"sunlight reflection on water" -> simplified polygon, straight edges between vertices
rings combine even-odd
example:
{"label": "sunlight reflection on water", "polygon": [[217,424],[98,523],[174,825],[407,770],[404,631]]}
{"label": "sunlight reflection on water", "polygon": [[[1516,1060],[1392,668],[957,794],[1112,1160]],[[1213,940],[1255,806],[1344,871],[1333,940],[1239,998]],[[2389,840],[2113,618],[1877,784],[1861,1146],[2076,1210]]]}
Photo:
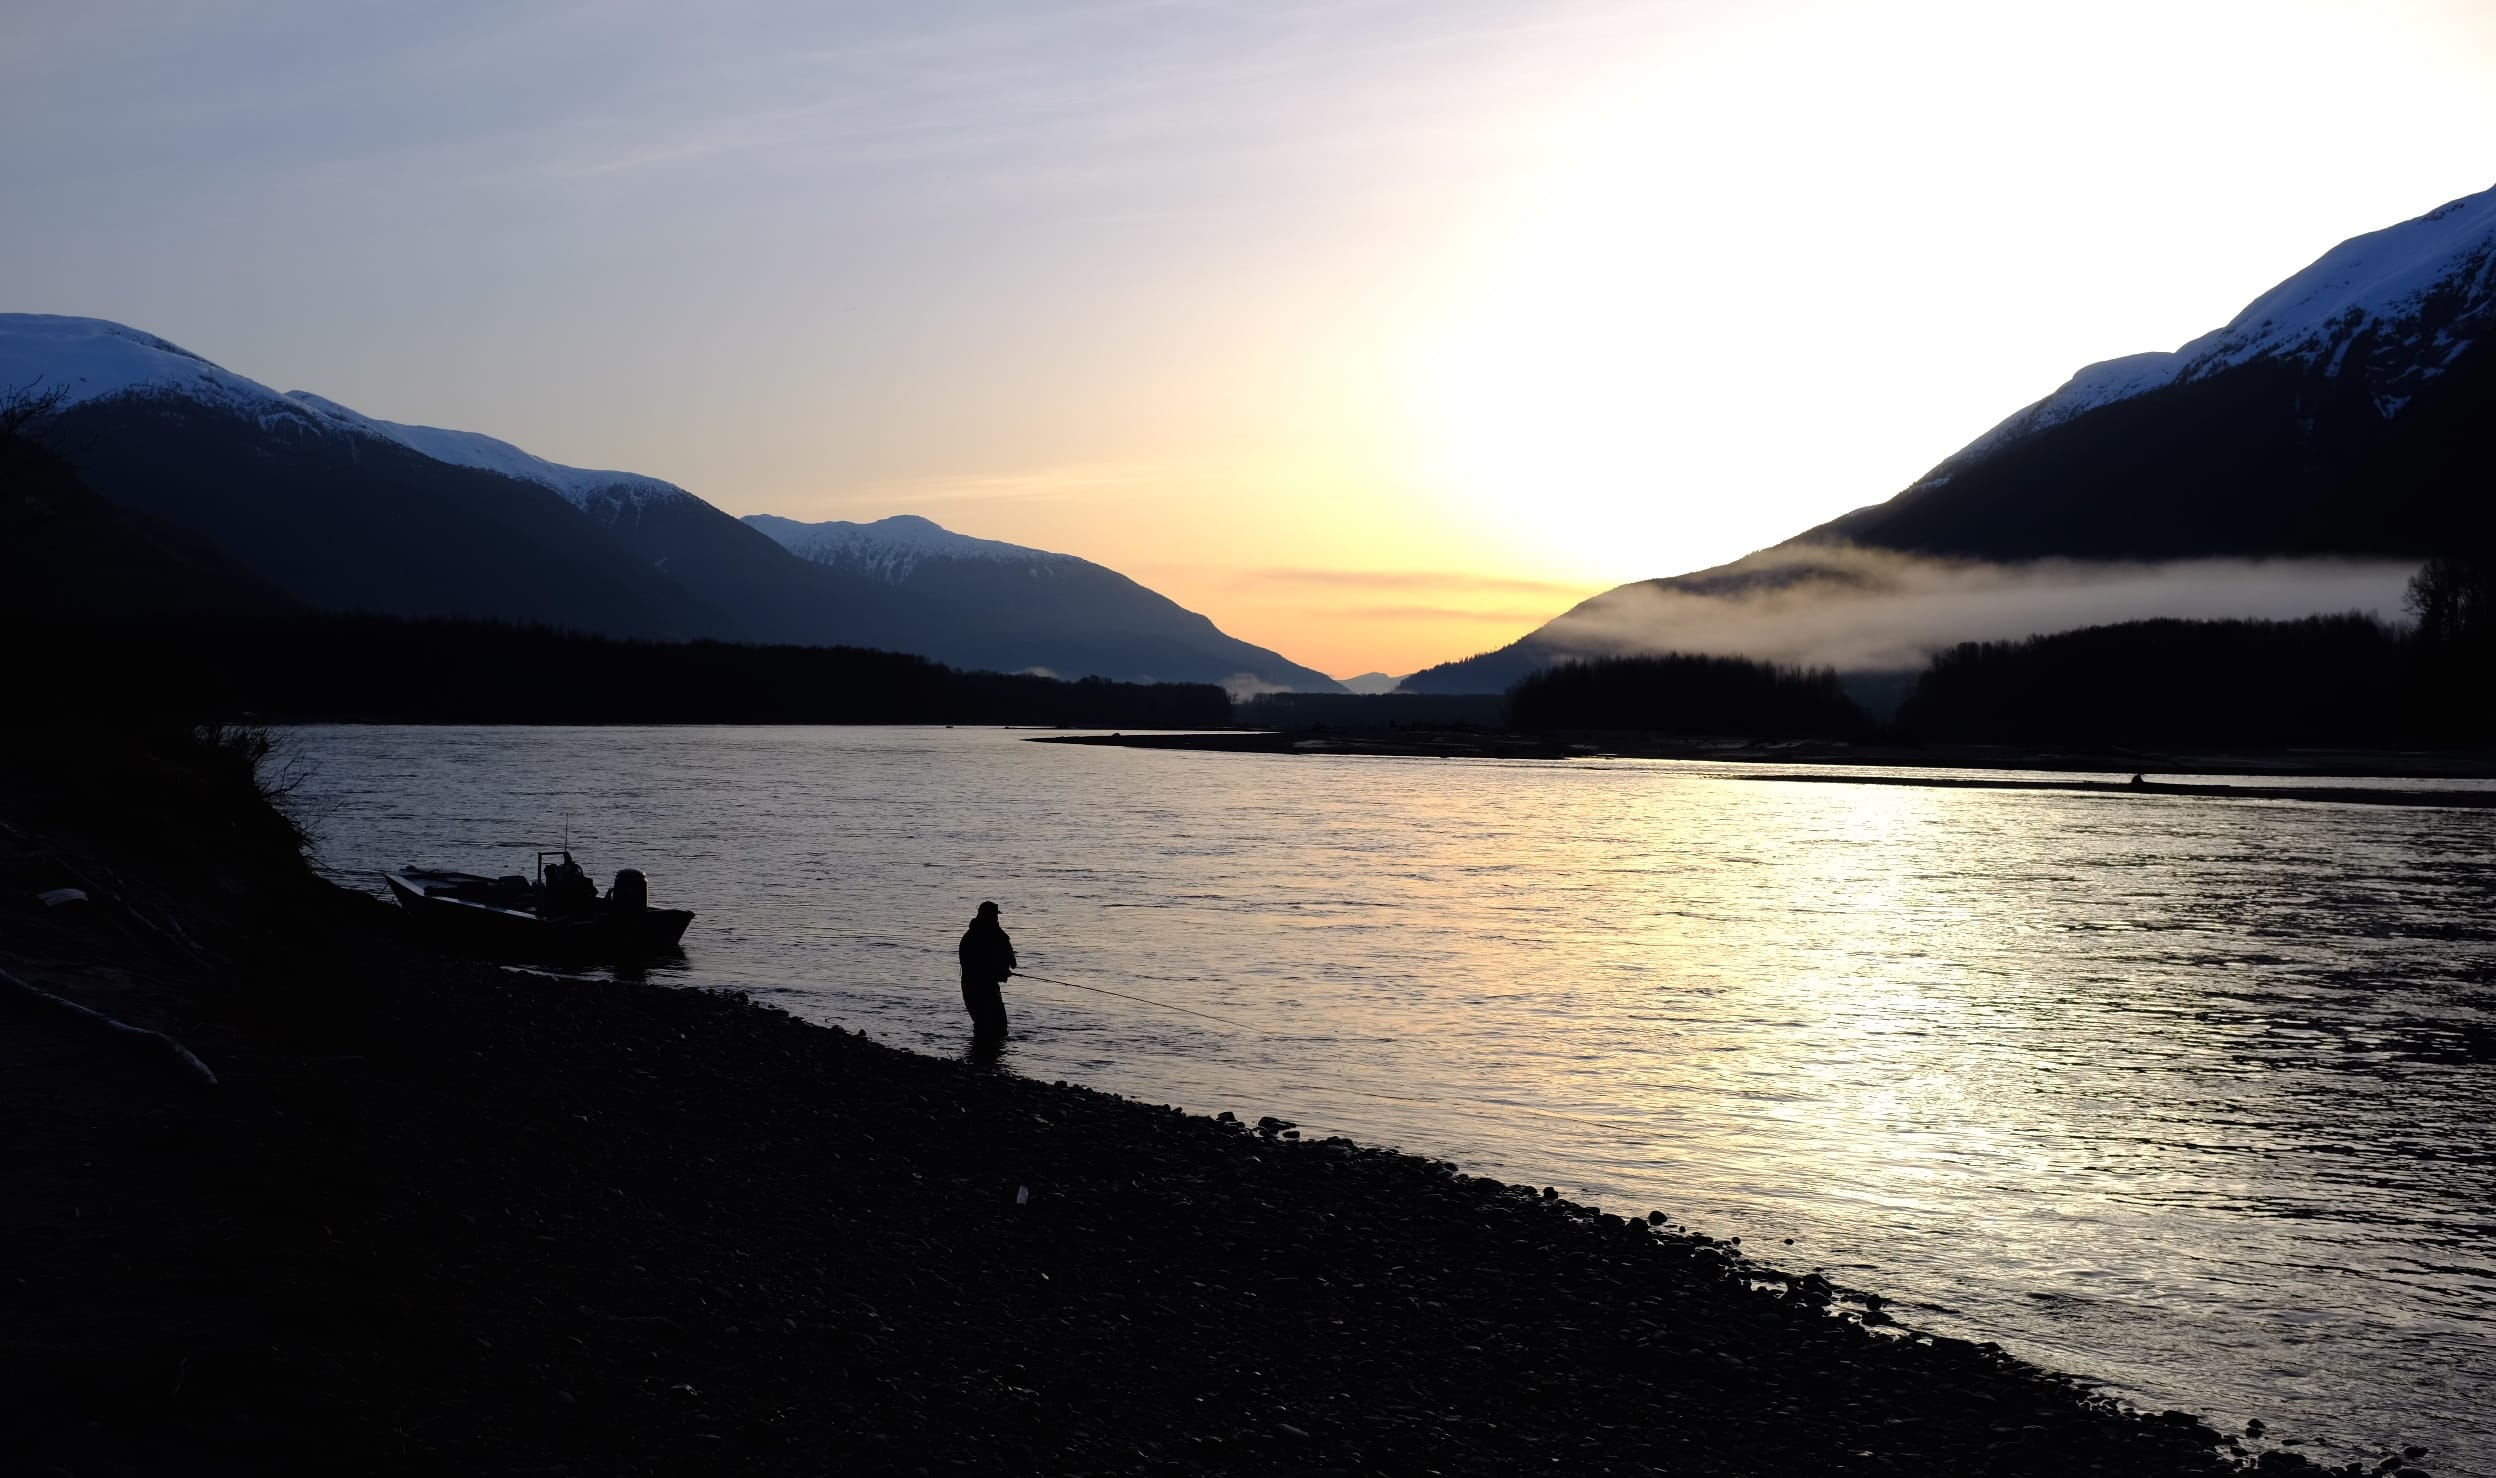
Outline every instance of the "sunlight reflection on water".
{"label": "sunlight reflection on water", "polygon": [[1882,1293],[1908,1323],[2003,1345],[2131,1396],[2378,1456],[2387,1443],[2428,1442],[2437,1472],[2496,1470],[2496,1205],[2485,1104],[2496,1101],[2496,812],[2184,797],[1774,783],[1748,767],[1648,761],[1531,762],[1219,755],[1030,744],[990,729],[316,729],[293,731],[323,862],[346,871],[419,863],[508,872],[565,832],[596,874],[643,866],[657,902],[699,909],[676,980],[746,989],[798,1013],[937,1054],[966,1044],[950,949],[979,899],[997,898],[1029,969],[1251,1022],[1248,1030],[1031,982],[1009,983],[1013,1071],[1401,1146],[1631,1212],[1653,1207],[1783,1265]]}

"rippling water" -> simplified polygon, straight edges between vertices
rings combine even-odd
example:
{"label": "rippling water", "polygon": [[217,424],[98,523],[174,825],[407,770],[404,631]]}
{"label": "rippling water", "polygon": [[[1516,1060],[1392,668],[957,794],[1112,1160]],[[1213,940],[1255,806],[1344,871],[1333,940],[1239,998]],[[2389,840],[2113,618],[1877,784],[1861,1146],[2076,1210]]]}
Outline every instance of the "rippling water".
{"label": "rippling water", "polygon": [[1397,1145],[1632,1213],[1652,1207],[1780,1265],[1882,1293],[1906,1323],[2001,1344],[2156,1409],[2181,1405],[2230,1428],[2254,1416],[2334,1460],[2425,1441],[2434,1471],[2496,1473],[2496,1150],[2496,812],[2174,797],[1783,783],[1720,764],[1259,757],[1033,744],[1012,733],[910,729],[315,729],[292,735],[323,862],[347,872],[412,862],[510,872],[565,834],[594,872],[646,868],[656,902],[699,909],[676,980],[746,989],[804,1015],[936,1054],[967,1044],[950,949],[978,900],[997,899],[1028,970],[1227,1017],[1238,1026],[1029,981],[1010,982],[1011,1070]]}

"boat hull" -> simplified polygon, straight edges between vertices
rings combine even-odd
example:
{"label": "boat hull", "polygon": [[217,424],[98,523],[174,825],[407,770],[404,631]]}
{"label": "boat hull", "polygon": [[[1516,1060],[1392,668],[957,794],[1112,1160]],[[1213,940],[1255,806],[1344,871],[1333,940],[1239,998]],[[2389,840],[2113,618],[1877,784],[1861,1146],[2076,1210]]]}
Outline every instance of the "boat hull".
{"label": "boat hull", "polygon": [[691,911],[668,909],[601,909],[574,916],[550,916],[489,898],[453,896],[445,891],[459,875],[410,872],[384,875],[386,883],[412,923],[444,949],[491,958],[628,960],[675,953],[694,915]]}

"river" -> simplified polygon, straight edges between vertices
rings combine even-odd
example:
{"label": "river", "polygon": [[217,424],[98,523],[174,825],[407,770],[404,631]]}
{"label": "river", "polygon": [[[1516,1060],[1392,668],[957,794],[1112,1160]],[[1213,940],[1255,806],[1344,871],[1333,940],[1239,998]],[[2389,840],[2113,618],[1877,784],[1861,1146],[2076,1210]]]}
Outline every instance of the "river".
{"label": "river", "polygon": [[340,878],[379,891],[376,869],[414,863],[508,873],[564,839],[598,875],[643,867],[657,903],[700,911],[668,981],[745,990],[798,1014],[932,1054],[968,1045],[950,950],[979,900],[996,900],[1034,979],[1010,982],[1008,1070],[1404,1148],[1632,1214],[1653,1208],[1776,1265],[1882,1294],[1907,1325],[1987,1341],[2156,1409],[2181,1406],[2233,1431],[2251,1417],[2335,1462],[2424,1442],[2432,1472],[2496,1474],[2496,811],[2229,798],[1778,782],[1767,767],[1632,760],[1537,762],[1235,755],[1038,744],[1015,732],[934,729],[317,727],[287,731],[297,808]]}

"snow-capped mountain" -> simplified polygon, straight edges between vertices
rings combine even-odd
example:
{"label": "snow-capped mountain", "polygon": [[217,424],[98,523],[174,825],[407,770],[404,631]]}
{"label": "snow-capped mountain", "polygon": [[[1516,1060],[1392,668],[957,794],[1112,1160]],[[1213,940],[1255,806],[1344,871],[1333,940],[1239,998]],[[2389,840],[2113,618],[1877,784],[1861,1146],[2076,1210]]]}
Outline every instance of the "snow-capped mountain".
{"label": "snow-capped mountain", "polygon": [[1924,486],[2021,438],[2072,420],[2091,410],[2171,385],[2199,381],[2261,359],[2312,367],[2331,377],[2363,373],[2381,415],[2389,419],[2496,326],[2496,189],[2452,201],[2418,218],[2350,239],[2255,300],[2227,324],[2172,351],[2142,353],[2085,366],[2060,388],[2007,418],[1919,481]]}
{"label": "snow-capped mountain", "polygon": [[34,387],[59,395],[64,409],[96,401],[136,395],[168,395],[253,416],[301,414],[275,391],[223,368],[171,342],[113,322],[91,318],[36,314],[0,314],[0,386],[13,390]]}
{"label": "snow-capped mountain", "polygon": [[91,488],[117,505],[192,535],[285,597],[316,608],[418,616],[479,616],[657,638],[731,634],[737,625],[601,532],[564,498],[540,484],[435,459],[314,404],[293,399],[160,337],[101,319],[0,313],[0,390],[57,395],[60,407],[46,431]]}
{"label": "snow-capped mountain", "polygon": [[821,565],[855,568],[889,584],[901,584],[927,559],[969,559],[1001,564],[1024,564],[1075,561],[1077,557],[954,533],[919,515],[895,515],[871,522],[831,521],[808,523],[768,514],[745,515],[743,521],[803,559]]}
{"label": "snow-capped mountain", "polygon": [[2433,549],[2480,516],[2456,478],[2488,444],[2491,384],[2496,382],[2496,189],[2338,245],[2215,330],[2173,352],[2137,355],[2091,366],[1951,456],[1898,496],[1801,535],[1798,544],[1845,542],[1899,550],[1991,558],[2168,558],[2238,554],[2409,554]]}
{"label": "snow-capped mountain", "polygon": [[[2283,615],[2285,609],[2123,609],[2123,590],[2145,601],[2183,600],[2213,561],[2271,561],[2243,589],[2293,604],[2292,569],[2305,569],[2319,609],[2348,609],[2404,562],[2460,546],[2496,547],[2496,506],[2484,469],[2496,464],[2496,189],[2340,244],[2212,331],[2174,351],[2140,354],[2089,366],[1946,459],[1905,491],[1722,568],[1621,586],[1590,599],[1503,648],[1412,675],[1408,692],[1496,692],[1552,660],[1630,650],[1699,649],[1813,661],[1784,645],[1799,630],[1863,625],[1880,602],[1905,611],[1913,592],[1989,611],[2002,627],[1961,637],[2066,629],[2049,610],[2089,592],[2095,621],[2155,614]],[[2182,561],[2173,581],[2121,571]]]}
{"label": "snow-capped mountain", "polygon": [[396,442],[437,462],[498,473],[554,490],[576,506],[585,506],[597,495],[615,493],[636,497],[693,497],[670,483],[637,474],[574,468],[536,457],[511,444],[477,433],[405,424],[370,417],[310,391],[281,392],[230,371],[168,340],[107,320],[39,314],[0,314],[0,387],[38,386],[61,395],[63,410],[114,399],[174,399],[247,416],[266,430],[283,423],[316,433],[335,432]]}
{"label": "snow-capped mountain", "polygon": [[405,424],[369,417],[309,391],[287,391],[286,399],[316,410],[336,423],[399,443],[443,463],[490,471],[539,484],[560,494],[577,507],[586,507],[603,496],[633,499],[690,499],[695,496],[669,482],[635,473],[577,468],[548,461],[509,443],[480,433]]}
{"label": "snow-capped mountain", "polygon": [[[0,313],[0,394],[30,389],[60,397],[49,432],[90,486],[117,505],[193,537],[283,598],[326,609],[509,619],[635,637],[871,646],[920,654],[965,667],[1332,690],[1325,677],[1220,632],[1206,619],[1087,561],[954,534],[921,519],[895,518],[864,526],[813,526],[809,559],[672,483],[640,474],[564,466],[489,435],[382,420],[305,390],[282,394],[164,339],[103,319]],[[1007,565],[1032,578],[1008,590],[992,577]]]}
{"label": "snow-capped mountain", "polygon": [[1239,695],[1280,688],[1306,692],[1339,691],[1331,678],[1221,632],[1212,622],[1121,574],[1081,558],[957,534],[919,516],[899,515],[868,523],[841,521],[807,523],[769,515],[749,515],[744,522],[828,574],[874,583],[933,612],[945,612],[943,645],[970,665],[1011,671],[1038,668],[1066,677],[1085,671],[1208,673]]}
{"label": "snow-capped mountain", "polygon": [[723,638],[815,644],[884,645],[911,640],[910,629],[850,582],[799,565],[730,516],[677,485],[639,473],[574,467],[541,458],[505,441],[481,433],[402,423],[371,417],[309,391],[295,390],[285,398],[321,414],[338,427],[398,444],[443,464],[487,472],[547,489],[566,501],[613,541],[726,619],[723,624],[696,632]]}

